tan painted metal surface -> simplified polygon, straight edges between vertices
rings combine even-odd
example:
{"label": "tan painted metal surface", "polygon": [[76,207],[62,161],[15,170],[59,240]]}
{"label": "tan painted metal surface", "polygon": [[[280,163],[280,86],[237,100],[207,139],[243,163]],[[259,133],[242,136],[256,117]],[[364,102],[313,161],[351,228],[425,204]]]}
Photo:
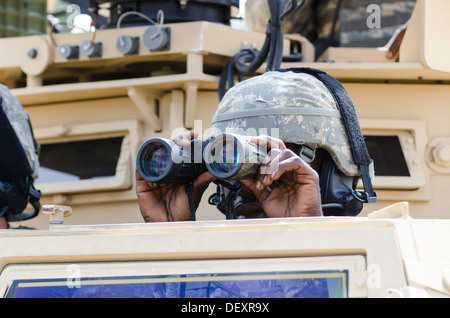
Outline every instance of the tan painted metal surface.
{"label": "tan painted metal surface", "polygon": [[[450,11],[448,0],[427,1],[419,0],[403,43],[399,62],[387,61],[381,49],[331,49],[317,62],[313,62],[310,44],[300,35],[286,35],[285,49],[293,42],[301,44],[305,58],[303,63],[285,63],[283,67],[312,67],[322,69],[341,80],[354,101],[364,134],[368,136],[398,136],[411,175],[407,177],[377,176],[373,182],[380,202],[367,205],[358,218],[330,218],[221,221],[224,216],[206,203],[206,197],[216,188],[211,186],[198,210],[198,223],[144,224],[139,212],[134,186],[135,156],[140,145],[151,136],[174,137],[172,133],[194,128],[205,138],[218,102],[217,91],[220,71],[228,60],[245,45],[262,46],[263,34],[202,22],[168,25],[171,29],[171,46],[169,51],[149,52],[141,41],[138,55],[124,56],[115,49],[117,35],[141,36],[147,27],[98,30],[94,40],[103,43],[103,56],[98,58],[80,57],[74,60],[63,59],[57,51],[61,44],[78,45],[92,38],[92,34],[59,34],[0,40],[1,46],[6,49],[0,51],[0,80],[8,85],[30,115],[37,140],[42,144],[118,136],[124,137],[115,176],[107,181],[101,179],[37,185],[43,192],[42,204],[60,204],[72,207],[72,215],[60,226],[54,226],[48,231],[48,216],[43,214],[22,224],[37,227],[37,231],[4,231],[0,232],[0,285],[0,294],[6,291],[11,280],[18,272],[33,276],[28,264],[38,264],[44,273],[61,273],[64,269],[45,263],[78,264],[89,261],[102,272],[114,262],[124,262],[111,269],[111,275],[127,272],[127,264],[146,272],[145,262],[166,262],[181,267],[190,262],[189,268],[196,268],[198,260],[204,267],[217,266],[214,260],[225,259],[233,263],[238,258],[251,259],[298,258],[302,259],[359,256],[364,264],[352,274],[350,297],[405,296],[448,296],[450,292],[449,234],[449,203],[447,191],[450,186],[450,63],[450,41],[442,41],[442,35],[450,32],[450,22],[444,15]],[[370,264],[381,270],[377,284],[368,286]],[[27,53],[32,48],[39,52],[34,60]],[[92,274],[96,269],[82,267]]]}
{"label": "tan painted metal surface", "polygon": [[[8,83],[25,83],[25,87],[11,88],[29,112],[39,143],[45,143],[120,135],[126,135],[115,179],[107,182],[99,180],[81,181],[67,184],[57,183],[41,185],[45,204],[66,204],[74,207],[73,224],[100,223],[141,222],[134,190],[134,163],[137,150],[142,142],[153,136],[169,137],[184,128],[197,130],[205,137],[218,102],[217,89],[220,71],[228,59],[241,49],[242,44],[260,46],[264,38],[263,34],[202,22],[171,24],[171,47],[169,51],[151,52],[142,44],[138,55],[125,56],[116,50],[115,43],[118,35],[140,36],[147,27],[102,30],[96,31],[95,40],[103,44],[102,58],[90,58],[80,54],[79,59],[67,60],[58,55],[58,46],[63,44],[76,45],[93,38],[92,34],[58,34],[2,40],[10,50],[2,50],[1,67],[3,80]],[[376,177],[375,184],[380,203],[365,206],[362,215],[398,201],[410,201],[411,215],[418,218],[447,218],[446,191],[449,185],[450,164],[445,154],[450,143],[450,133],[448,126],[450,70],[446,68],[449,62],[443,56],[427,55],[425,47],[439,47],[440,52],[450,52],[448,41],[441,41],[438,33],[426,33],[423,29],[450,28],[449,23],[430,19],[429,12],[438,11],[449,4],[441,1],[431,2],[419,1],[403,44],[399,62],[387,61],[381,49],[338,48],[329,50],[318,62],[312,62],[311,45],[299,35],[287,35],[285,49],[289,47],[289,42],[301,43],[305,58],[303,63],[286,63],[282,67],[299,67],[308,66],[322,69],[341,80],[353,99],[365,134],[374,135],[398,135],[401,141],[411,177]],[[203,202],[199,210],[199,219],[217,219],[223,216]],[[39,217],[29,222],[32,226],[46,227],[46,219]],[[38,49],[38,59],[30,59],[26,52],[33,48]],[[145,69],[149,76],[135,77],[133,71]],[[122,74],[122,79],[107,79],[113,75]],[[20,77],[21,72],[26,73],[26,80]],[[93,80],[99,75],[102,80]]]}

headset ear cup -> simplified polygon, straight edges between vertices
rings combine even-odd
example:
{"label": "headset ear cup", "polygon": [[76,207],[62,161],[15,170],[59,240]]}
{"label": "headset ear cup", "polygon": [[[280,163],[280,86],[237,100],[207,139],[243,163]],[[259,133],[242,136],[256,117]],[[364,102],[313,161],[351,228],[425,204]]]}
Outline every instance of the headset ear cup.
{"label": "headset ear cup", "polygon": [[319,183],[321,191],[322,207],[324,216],[355,216],[359,214],[363,207],[363,203],[354,194],[354,186],[356,183],[353,177],[345,176],[336,166],[331,156],[327,153],[324,157],[320,171],[319,178]]}

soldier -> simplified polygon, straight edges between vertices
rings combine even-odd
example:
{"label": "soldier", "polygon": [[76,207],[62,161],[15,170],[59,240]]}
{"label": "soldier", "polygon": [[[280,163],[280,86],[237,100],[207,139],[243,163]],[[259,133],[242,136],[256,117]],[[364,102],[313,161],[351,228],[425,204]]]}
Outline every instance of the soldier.
{"label": "soldier", "polygon": [[[337,0],[305,0],[303,7],[285,18],[285,33],[299,33],[314,43],[317,39],[329,37],[333,26],[333,20],[337,7]],[[248,28],[258,32],[265,32],[270,14],[267,0],[246,0],[245,20]],[[335,29],[339,30],[339,20]],[[337,41],[339,35],[337,31],[336,36]]]}
{"label": "soldier", "polygon": [[[344,123],[336,102],[329,89],[312,74],[287,70],[266,73],[241,82],[228,91],[220,103],[213,119],[213,127],[223,132],[239,133],[262,128],[278,130],[279,138],[267,136],[255,136],[251,141],[260,145],[266,145],[270,151],[263,161],[258,175],[254,179],[240,180],[242,187],[234,208],[238,217],[277,217],[322,216],[321,195],[318,173],[323,167],[326,159],[343,174],[352,179],[360,174],[359,169],[352,158],[351,148]],[[147,182],[136,172],[137,185],[136,189],[141,212],[145,222],[189,220],[190,214],[186,184],[155,184]],[[206,188],[216,178],[209,172],[204,172],[193,183],[193,202],[197,207]],[[186,147],[191,139],[196,135],[192,132],[178,143]],[[326,193],[328,184],[322,190],[322,194]],[[263,172],[265,168],[269,169],[269,173]]]}
{"label": "soldier", "polygon": [[340,28],[340,45],[347,47],[381,47],[386,45],[399,29],[402,29],[404,25],[410,18],[415,6],[415,0],[385,0],[381,1],[365,0],[343,0],[340,12],[341,27]]}
{"label": "soldier", "polygon": [[[41,193],[34,188],[34,180],[38,177],[39,163],[39,155],[38,146],[34,138],[30,121],[28,115],[19,101],[9,90],[6,86],[0,84],[0,197],[0,229],[4,229],[9,227],[8,221],[19,221],[28,219],[34,217],[38,214],[40,207],[40,200]],[[34,207],[34,211],[23,212],[29,203]]]}
{"label": "soldier", "polygon": [[[388,47],[387,58],[392,59],[397,57],[400,45],[415,4],[415,0],[335,0],[305,0],[304,5],[297,11],[285,18],[285,33],[300,33],[316,45],[317,57],[329,46],[357,47]],[[267,1],[255,0],[246,0],[246,21],[249,29],[264,33],[269,16]]]}

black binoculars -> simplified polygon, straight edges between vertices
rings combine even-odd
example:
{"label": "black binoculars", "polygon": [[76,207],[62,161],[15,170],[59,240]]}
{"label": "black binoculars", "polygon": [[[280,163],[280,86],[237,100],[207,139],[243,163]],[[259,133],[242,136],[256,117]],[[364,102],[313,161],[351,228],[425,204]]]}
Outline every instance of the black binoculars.
{"label": "black binoculars", "polygon": [[253,178],[257,173],[262,161],[268,153],[255,144],[250,142],[250,137],[225,133],[211,138],[205,141],[193,139],[187,147],[181,147],[171,140],[160,138],[152,138],[146,141],[140,148],[138,152],[136,165],[139,173],[144,179],[150,182],[162,184],[167,183],[180,183],[191,182],[197,178],[200,174],[209,170],[213,175],[220,179],[231,180],[240,180]]}

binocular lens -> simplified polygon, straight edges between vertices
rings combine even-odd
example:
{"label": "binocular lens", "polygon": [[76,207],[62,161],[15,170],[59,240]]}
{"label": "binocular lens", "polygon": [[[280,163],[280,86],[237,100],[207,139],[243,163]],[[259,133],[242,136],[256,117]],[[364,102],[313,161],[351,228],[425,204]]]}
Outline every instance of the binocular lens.
{"label": "binocular lens", "polygon": [[172,164],[171,160],[172,160],[171,156],[172,152],[170,146],[170,144],[166,144],[163,140],[152,139],[144,144],[139,151],[137,161],[137,167],[139,172],[143,177],[149,181],[153,182],[160,179],[165,175],[167,171],[171,169]]}
{"label": "binocular lens", "polygon": [[258,146],[250,142],[248,137],[225,133],[221,135],[215,136],[213,140],[209,143],[205,149],[205,160],[207,168],[216,178],[231,180],[239,180],[253,178],[258,172],[259,167],[261,163],[260,159],[266,155]]}
{"label": "binocular lens", "polygon": [[234,170],[239,162],[239,153],[237,147],[237,143],[224,140],[221,149],[216,149],[218,150],[213,157],[212,167],[215,171],[223,173],[229,173]]}
{"label": "binocular lens", "polygon": [[155,148],[151,154],[149,156],[148,166],[148,170],[150,174],[156,177],[160,176],[164,174],[169,164],[170,157],[170,153],[168,149],[167,148],[163,146],[158,146],[160,147]]}
{"label": "binocular lens", "polygon": [[196,152],[203,153],[204,143],[195,139],[191,141],[190,145],[186,147],[182,147],[167,139],[161,138],[151,138],[144,143],[140,148],[137,155],[136,167],[140,175],[147,181],[160,184],[169,183],[180,183],[193,181],[199,175],[207,170],[204,161],[196,162]]}

